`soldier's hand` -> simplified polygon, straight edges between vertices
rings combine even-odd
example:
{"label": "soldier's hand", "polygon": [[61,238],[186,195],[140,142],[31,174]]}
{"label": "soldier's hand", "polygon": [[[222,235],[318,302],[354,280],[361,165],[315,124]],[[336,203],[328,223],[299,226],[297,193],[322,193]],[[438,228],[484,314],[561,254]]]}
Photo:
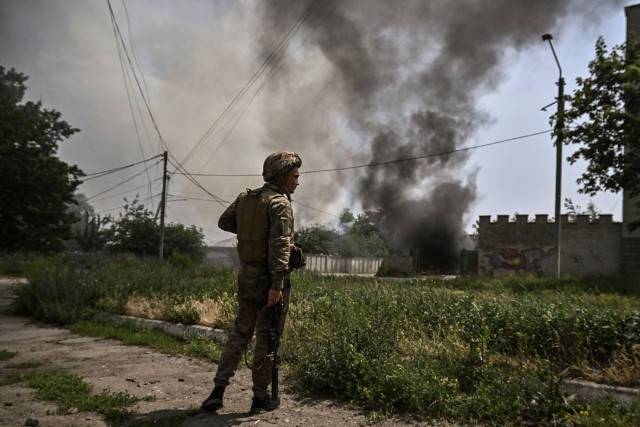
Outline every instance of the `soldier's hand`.
{"label": "soldier's hand", "polygon": [[283,297],[283,295],[281,290],[274,289],[270,289],[269,291],[268,298],[267,307],[269,307],[273,306],[279,302]]}

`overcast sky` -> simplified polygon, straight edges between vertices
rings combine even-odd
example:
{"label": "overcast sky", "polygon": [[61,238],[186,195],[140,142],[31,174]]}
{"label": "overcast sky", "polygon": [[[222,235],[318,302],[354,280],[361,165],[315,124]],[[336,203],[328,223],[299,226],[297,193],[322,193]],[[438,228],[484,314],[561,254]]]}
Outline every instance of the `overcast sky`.
{"label": "overcast sky", "polygon": [[[65,120],[82,131],[60,144],[59,157],[89,174],[136,163],[170,150],[168,221],[202,227],[209,244],[232,236],[217,229],[217,217],[242,189],[260,187],[262,160],[274,150],[293,150],[301,153],[304,171],[326,171],[301,175],[301,184],[294,197],[297,226],[333,222],[345,207],[355,212],[385,206],[386,200],[421,201],[414,209],[439,204],[441,210],[429,210],[430,215],[447,215],[453,203],[462,207],[453,214],[468,232],[479,215],[518,214],[554,214],[555,150],[549,133],[454,154],[367,168],[337,169],[448,152],[549,130],[549,112],[540,111],[557,95],[558,69],[549,46],[540,36],[551,32],[569,94],[575,89],[575,77],[586,76],[597,38],[602,35],[610,47],[625,41],[625,7],[636,1],[527,1],[509,0],[463,1],[301,0],[297,1],[219,0],[204,1],[110,0],[126,49],[118,48],[108,2],[101,0],[1,0],[0,5],[0,65],[29,75],[27,100],[41,100],[45,108],[60,110]],[[99,214],[118,214],[124,204],[137,196],[153,211],[159,205],[161,167],[156,160],[83,183],[80,188]],[[591,199],[601,211],[621,221],[622,195],[602,193],[594,197],[578,194],[576,181],[585,166],[564,164],[563,194],[585,209]],[[255,175],[242,177],[194,176],[206,192],[176,172],[178,164],[190,174]],[[454,188],[450,202],[441,201],[441,194]],[[267,66],[260,68],[279,45]],[[408,204],[388,208],[400,210]]]}

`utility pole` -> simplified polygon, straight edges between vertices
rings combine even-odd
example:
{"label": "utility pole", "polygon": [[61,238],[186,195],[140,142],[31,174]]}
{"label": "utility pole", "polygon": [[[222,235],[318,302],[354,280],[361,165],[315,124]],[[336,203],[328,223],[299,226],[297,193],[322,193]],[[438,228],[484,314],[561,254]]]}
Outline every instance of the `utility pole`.
{"label": "utility pole", "polygon": [[164,241],[165,227],[165,217],[166,195],[166,184],[168,179],[167,174],[167,170],[168,154],[166,150],[163,155],[163,176],[161,200],[160,211],[160,232],[159,255],[159,259],[163,260]]}
{"label": "utility pole", "polygon": [[563,157],[562,153],[563,143],[564,115],[564,88],[565,82],[562,76],[562,70],[554,48],[551,41],[553,38],[551,34],[544,34],[542,37],[543,41],[548,41],[550,46],[559,70],[559,76],[557,84],[558,88],[556,131],[556,173],[555,196],[555,226],[556,248],[556,277],[559,278],[561,271],[561,203],[562,169]]}

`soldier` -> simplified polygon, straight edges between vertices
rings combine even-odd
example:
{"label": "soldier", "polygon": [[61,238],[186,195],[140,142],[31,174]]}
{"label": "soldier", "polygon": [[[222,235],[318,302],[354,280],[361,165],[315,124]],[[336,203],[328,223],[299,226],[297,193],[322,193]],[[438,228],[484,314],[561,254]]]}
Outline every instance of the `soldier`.
{"label": "soldier", "polygon": [[255,329],[256,339],[252,369],[253,395],[250,413],[261,413],[275,409],[281,401],[272,399],[268,391],[271,380],[272,361],[267,356],[267,337],[268,319],[265,306],[270,307],[282,299],[283,305],[280,326],[281,333],[288,309],[291,285],[289,275],[292,268],[290,264],[291,251],[296,249],[293,244],[294,224],[291,196],[298,185],[299,171],[301,160],[297,153],[290,152],[277,152],[268,156],[264,162],[262,174],[265,184],[259,189],[243,191],[219,218],[218,226],[223,230],[237,234],[237,248],[241,264],[238,276],[238,309],[234,329],[225,345],[214,381],[214,388],[210,395],[201,405],[202,410],[215,411],[223,406],[223,394],[235,372]]}

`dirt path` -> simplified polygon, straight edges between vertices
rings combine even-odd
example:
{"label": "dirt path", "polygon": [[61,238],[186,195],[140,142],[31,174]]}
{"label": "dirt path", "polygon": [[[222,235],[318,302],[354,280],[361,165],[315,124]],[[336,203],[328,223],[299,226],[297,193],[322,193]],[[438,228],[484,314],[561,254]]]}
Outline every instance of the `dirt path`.
{"label": "dirt path", "polygon": [[[93,386],[94,393],[104,390],[127,393],[141,398],[148,395],[155,395],[155,401],[141,401],[132,408],[134,419],[143,420],[189,413],[188,418],[180,425],[185,427],[208,426],[248,426],[275,425],[298,426],[354,426],[367,424],[363,414],[331,400],[299,400],[287,393],[285,376],[280,408],[270,413],[254,416],[248,413],[252,394],[250,372],[245,366],[239,370],[225,396],[225,406],[216,415],[199,411],[192,413],[211,390],[215,364],[184,356],[167,356],[144,347],[122,345],[119,341],[83,337],[60,328],[36,326],[29,323],[29,319],[10,315],[7,310],[10,300],[10,280],[0,278],[0,349],[18,353],[15,357],[7,361],[0,361],[0,378],[17,371],[6,366],[29,361],[45,362],[38,370],[58,369],[79,375]],[[0,426],[23,426],[28,418],[38,420],[40,426],[109,426],[100,415],[85,412],[65,415],[49,415],[55,412],[55,406],[34,400],[35,391],[20,384],[0,387]],[[421,424],[398,420],[388,420],[376,425],[383,427],[415,425],[437,425],[433,423]]]}

